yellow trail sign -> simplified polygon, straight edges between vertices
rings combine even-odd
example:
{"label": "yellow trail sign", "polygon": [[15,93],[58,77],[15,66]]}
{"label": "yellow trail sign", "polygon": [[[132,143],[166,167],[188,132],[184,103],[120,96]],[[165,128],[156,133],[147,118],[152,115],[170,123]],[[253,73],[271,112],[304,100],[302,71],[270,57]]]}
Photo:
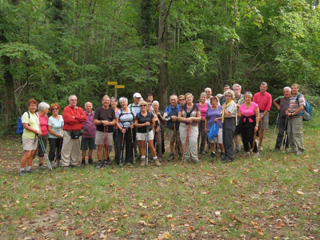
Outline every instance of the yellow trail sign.
{"label": "yellow trail sign", "polygon": [[125,85],[115,85],[115,88],[125,88]]}
{"label": "yellow trail sign", "polygon": [[108,85],[117,85],[119,83],[110,81],[109,80]]}

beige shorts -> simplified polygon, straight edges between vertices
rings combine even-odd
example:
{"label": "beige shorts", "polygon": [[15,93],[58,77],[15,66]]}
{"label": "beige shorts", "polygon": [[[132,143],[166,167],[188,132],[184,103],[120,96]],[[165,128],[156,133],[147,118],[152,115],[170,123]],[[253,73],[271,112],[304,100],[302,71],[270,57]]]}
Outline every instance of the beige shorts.
{"label": "beige shorts", "polygon": [[32,139],[28,139],[22,138],[23,148],[23,150],[28,151],[33,151],[37,149],[38,143],[38,139],[36,138]]}
{"label": "beige shorts", "polygon": [[[268,130],[269,128],[269,112],[267,112],[267,114],[261,119],[262,125],[262,129],[264,130]],[[260,117],[263,113],[262,111],[260,114]]]}
{"label": "beige shorts", "polygon": [[208,137],[209,143],[216,143],[214,142],[218,141],[218,144],[223,144],[223,129],[221,128],[219,128],[218,135],[214,140],[210,140]]}
{"label": "beige shorts", "polygon": [[106,133],[100,131],[96,131],[95,142],[96,145],[100,145],[109,144],[107,145],[112,146],[113,144],[113,133],[109,133],[108,131],[108,135],[107,137]]}
{"label": "beige shorts", "polygon": [[[147,133],[141,133],[137,132],[136,135],[137,142],[138,141],[145,141],[146,139],[146,137]],[[149,131],[148,141],[149,139],[149,141],[154,139],[154,135],[153,131]]]}
{"label": "beige shorts", "polygon": [[[168,139],[170,142],[174,142],[176,141],[176,137],[173,129],[168,129]],[[180,137],[179,130],[176,131],[177,137],[177,139],[180,140]]]}

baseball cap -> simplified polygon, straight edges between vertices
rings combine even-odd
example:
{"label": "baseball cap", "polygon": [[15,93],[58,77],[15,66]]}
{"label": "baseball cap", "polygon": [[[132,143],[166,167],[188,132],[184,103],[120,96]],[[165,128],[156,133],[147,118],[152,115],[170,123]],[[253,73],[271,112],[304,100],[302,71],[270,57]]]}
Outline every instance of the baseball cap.
{"label": "baseball cap", "polygon": [[134,93],[133,98],[141,98],[142,97],[140,93]]}

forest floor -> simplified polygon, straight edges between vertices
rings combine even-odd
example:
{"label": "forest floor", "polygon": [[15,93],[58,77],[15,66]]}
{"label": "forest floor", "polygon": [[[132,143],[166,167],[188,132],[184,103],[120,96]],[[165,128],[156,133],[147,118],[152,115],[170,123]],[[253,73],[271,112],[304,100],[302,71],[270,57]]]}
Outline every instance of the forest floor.
{"label": "forest floor", "polygon": [[[209,154],[201,157],[201,164],[181,164],[179,160],[156,167],[152,163],[147,167],[140,167],[138,161],[134,167],[119,167],[113,164],[108,168],[98,170],[91,166],[75,168],[65,171],[59,167],[52,172],[46,170],[39,170],[24,176],[17,175],[22,154],[22,146],[19,138],[0,139],[0,223],[1,239],[320,239],[320,151],[319,144],[320,128],[317,124],[319,117],[315,117],[304,125],[305,151],[304,155],[298,157],[293,154],[272,151],[274,144],[273,127],[267,132],[264,149],[259,158],[244,158],[242,152],[237,155],[235,162],[224,164],[219,160],[210,158]],[[38,162],[37,158],[34,162],[35,170]]]}

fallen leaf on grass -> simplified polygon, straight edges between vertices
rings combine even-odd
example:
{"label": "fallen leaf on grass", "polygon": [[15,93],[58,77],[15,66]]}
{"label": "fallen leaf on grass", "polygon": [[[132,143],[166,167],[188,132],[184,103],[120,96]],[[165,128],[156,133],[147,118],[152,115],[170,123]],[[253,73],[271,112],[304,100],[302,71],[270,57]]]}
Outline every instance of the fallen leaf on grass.
{"label": "fallen leaf on grass", "polygon": [[258,234],[262,236],[264,235],[264,234],[260,228],[258,228],[256,229]]}
{"label": "fallen leaf on grass", "polygon": [[207,218],[206,218],[209,223],[214,225],[215,224],[214,220]]}
{"label": "fallen leaf on grass", "polygon": [[300,195],[304,195],[305,193],[301,191],[297,191],[298,194]]}
{"label": "fallen leaf on grass", "polygon": [[215,214],[216,216],[220,216],[221,214],[221,212],[220,211],[216,211]]}
{"label": "fallen leaf on grass", "polygon": [[281,228],[285,227],[285,223],[283,222],[279,222],[276,226],[277,229],[281,229]]}

